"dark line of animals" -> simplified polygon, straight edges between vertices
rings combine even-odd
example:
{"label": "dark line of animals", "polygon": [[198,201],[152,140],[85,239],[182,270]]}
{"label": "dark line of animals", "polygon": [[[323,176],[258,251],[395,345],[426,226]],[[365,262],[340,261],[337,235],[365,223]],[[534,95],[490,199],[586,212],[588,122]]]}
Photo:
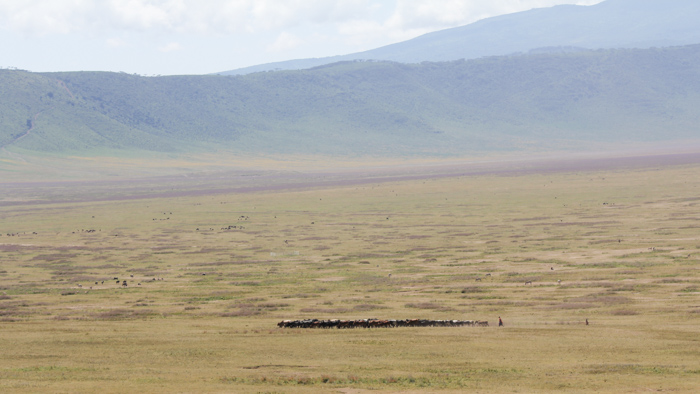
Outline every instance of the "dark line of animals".
{"label": "dark line of animals", "polygon": [[[128,287],[128,285],[127,280],[119,280],[119,278],[114,276],[113,280],[115,280],[117,285],[121,285],[123,287]],[[144,280],[145,283],[148,282],[162,281],[165,279],[161,278],[151,278],[153,279]],[[104,280],[100,281],[95,281],[94,284],[97,285],[104,285]],[[82,284],[77,284],[77,287],[82,288]],[[138,282],[137,285],[140,286],[142,282]],[[129,276],[132,278],[135,276],[131,275]],[[92,286],[89,288],[92,289]]]}
{"label": "dark line of animals", "polygon": [[[230,225],[226,227],[222,227],[221,230],[227,231],[226,230],[244,229],[244,226],[240,226]],[[204,229],[201,231],[212,231],[215,229],[211,228],[207,228],[209,229]],[[200,228],[196,228],[196,231],[200,231]]]}
{"label": "dark line of animals", "polygon": [[276,325],[281,328],[320,328],[327,329],[336,328],[340,329],[363,328],[383,328],[406,327],[461,327],[466,326],[489,327],[488,321],[460,320],[438,320],[416,319],[394,320],[367,319],[351,320],[343,320],[333,319],[329,320],[309,319],[304,320],[283,320]]}

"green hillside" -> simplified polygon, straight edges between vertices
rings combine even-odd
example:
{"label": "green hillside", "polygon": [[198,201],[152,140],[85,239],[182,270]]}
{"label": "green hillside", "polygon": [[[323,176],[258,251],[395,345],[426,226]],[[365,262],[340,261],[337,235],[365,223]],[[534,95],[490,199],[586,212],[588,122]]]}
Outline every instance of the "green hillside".
{"label": "green hillside", "polygon": [[700,135],[700,46],[642,50],[604,50],[555,54],[551,53],[412,65],[383,62],[343,62],[302,71],[260,73],[243,76],[195,76],[143,77],[121,73],[83,72],[41,74],[9,70],[0,70],[0,145],[8,150],[19,149],[39,152],[97,154],[102,150],[177,152],[195,152],[222,148],[243,153],[279,153],[352,155],[421,156],[463,155],[471,152],[583,148],[597,144],[694,139]]}

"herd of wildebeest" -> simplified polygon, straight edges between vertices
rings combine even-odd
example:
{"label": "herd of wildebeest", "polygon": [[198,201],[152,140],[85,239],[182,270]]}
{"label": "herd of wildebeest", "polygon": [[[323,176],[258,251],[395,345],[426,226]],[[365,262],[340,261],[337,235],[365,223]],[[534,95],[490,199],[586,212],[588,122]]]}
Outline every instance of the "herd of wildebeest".
{"label": "herd of wildebeest", "polygon": [[451,327],[474,326],[485,327],[489,326],[488,321],[460,320],[438,320],[416,319],[392,320],[370,319],[346,320],[331,319],[329,320],[308,319],[304,320],[283,320],[276,325],[281,328],[336,328],[340,329],[359,328],[383,328],[406,327]]}

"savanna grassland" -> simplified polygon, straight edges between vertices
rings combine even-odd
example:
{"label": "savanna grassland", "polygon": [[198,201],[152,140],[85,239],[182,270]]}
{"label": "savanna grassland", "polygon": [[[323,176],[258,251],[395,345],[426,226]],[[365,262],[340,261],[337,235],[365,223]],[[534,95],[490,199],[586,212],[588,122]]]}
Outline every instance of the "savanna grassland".
{"label": "savanna grassland", "polygon": [[[630,392],[697,392],[700,382],[700,161],[682,164],[640,164],[592,169],[569,165],[566,170],[481,172],[382,178],[364,174],[359,181],[349,173],[303,178],[283,173],[228,177],[157,178],[147,182],[7,184],[0,194],[0,392],[345,392]],[[324,330],[278,329],[277,321],[304,318],[458,319],[490,321],[490,327]],[[500,315],[506,327],[496,327]]]}

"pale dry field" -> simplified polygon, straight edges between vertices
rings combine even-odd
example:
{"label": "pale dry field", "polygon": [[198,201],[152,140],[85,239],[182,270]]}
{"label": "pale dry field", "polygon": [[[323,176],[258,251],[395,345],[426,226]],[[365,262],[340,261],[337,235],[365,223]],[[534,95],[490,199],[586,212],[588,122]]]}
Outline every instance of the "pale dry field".
{"label": "pale dry field", "polygon": [[[364,175],[361,182],[352,182],[350,174],[309,176],[287,189],[284,172],[271,177],[260,174],[238,189],[228,180],[177,180],[166,178],[140,183],[65,183],[5,186],[0,193],[0,392],[277,392],[281,393],[444,392],[698,392],[700,381],[700,164],[657,164],[636,165],[578,169],[573,165],[562,171],[480,172],[467,175],[384,178]],[[457,319],[490,321],[491,327],[325,330],[277,329],[277,321],[304,318]],[[113,278],[129,281],[126,289]],[[496,327],[500,315],[506,327]]]}

